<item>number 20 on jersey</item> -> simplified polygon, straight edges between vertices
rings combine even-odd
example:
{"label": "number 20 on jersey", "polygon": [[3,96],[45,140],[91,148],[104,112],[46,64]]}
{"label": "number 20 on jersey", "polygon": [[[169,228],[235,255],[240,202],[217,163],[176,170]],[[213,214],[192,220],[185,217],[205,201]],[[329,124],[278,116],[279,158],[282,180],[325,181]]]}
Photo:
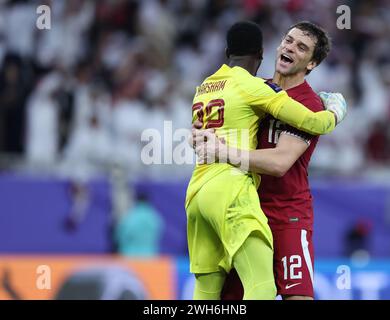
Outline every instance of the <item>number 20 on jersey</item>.
{"label": "number 20 on jersey", "polygon": [[[192,107],[192,111],[196,113],[197,118],[202,124],[206,129],[211,128],[219,128],[223,126],[224,122],[224,109],[225,103],[223,99],[216,99],[209,101],[205,107],[203,102],[195,103]],[[216,110],[218,117],[217,119],[211,119],[214,110]]]}

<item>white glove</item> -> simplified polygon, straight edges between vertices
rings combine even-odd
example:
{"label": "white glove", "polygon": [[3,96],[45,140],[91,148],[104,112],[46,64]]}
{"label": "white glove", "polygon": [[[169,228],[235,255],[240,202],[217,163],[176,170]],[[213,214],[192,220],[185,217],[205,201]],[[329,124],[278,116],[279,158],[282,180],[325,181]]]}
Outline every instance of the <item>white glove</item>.
{"label": "white glove", "polygon": [[320,92],[319,95],[326,109],[326,110],[330,111],[334,113],[336,117],[336,124],[338,124],[343,121],[346,116],[347,112],[347,104],[344,98],[341,93],[325,92]]}

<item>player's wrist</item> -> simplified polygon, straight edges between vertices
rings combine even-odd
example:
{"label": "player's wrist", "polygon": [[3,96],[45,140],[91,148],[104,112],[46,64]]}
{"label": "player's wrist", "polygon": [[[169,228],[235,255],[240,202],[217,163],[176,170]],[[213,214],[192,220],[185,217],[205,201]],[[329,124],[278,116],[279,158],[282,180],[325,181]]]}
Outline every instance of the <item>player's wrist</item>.
{"label": "player's wrist", "polygon": [[238,149],[231,147],[227,147],[227,163],[237,167],[240,165],[240,157],[241,151]]}
{"label": "player's wrist", "polygon": [[334,111],[330,110],[327,110],[333,114],[335,123],[335,126],[338,125],[338,119],[337,115]]}
{"label": "player's wrist", "polygon": [[236,167],[240,167],[240,168],[249,166],[248,165],[249,159],[249,153],[248,151],[230,147],[228,149],[228,153],[227,162],[232,165]]}

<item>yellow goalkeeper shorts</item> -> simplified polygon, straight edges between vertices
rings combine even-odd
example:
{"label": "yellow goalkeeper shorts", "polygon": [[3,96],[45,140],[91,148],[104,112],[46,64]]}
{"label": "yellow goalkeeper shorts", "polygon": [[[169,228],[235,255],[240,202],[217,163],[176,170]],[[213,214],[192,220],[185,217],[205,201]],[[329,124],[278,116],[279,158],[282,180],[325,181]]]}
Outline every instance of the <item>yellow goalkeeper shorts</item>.
{"label": "yellow goalkeeper shorts", "polygon": [[[254,231],[273,250],[273,241],[267,218],[261,209],[255,185],[251,176],[243,174],[231,174],[228,169],[205,183],[190,201],[186,209],[187,215],[187,232],[190,261],[190,272],[195,273],[205,273],[216,272],[223,269],[228,273],[232,267],[232,260],[235,254],[249,235]],[[273,259],[272,255],[263,259]]]}

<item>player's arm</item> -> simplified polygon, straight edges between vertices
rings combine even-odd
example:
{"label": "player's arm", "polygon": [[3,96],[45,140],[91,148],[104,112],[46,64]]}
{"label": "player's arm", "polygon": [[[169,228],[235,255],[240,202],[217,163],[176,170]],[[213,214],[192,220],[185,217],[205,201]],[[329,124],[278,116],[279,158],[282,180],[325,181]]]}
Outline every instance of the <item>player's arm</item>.
{"label": "player's arm", "polygon": [[313,112],[298,102],[289,97],[283,97],[281,98],[276,98],[269,103],[266,108],[266,112],[271,114],[276,118],[300,130],[316,135],[329,133],[329,132],[333,131],[336,125],[336,119],[334,113],[327,111]]}
{"label": "player's arm", "polygon": [[271,114],[276,118],[298,129],[314,135],[325,134],[334,130],[335,126],[345,118],[347,109],[345,98],[339,93],[320,93],[320,98],[324,103],[326,110],[318,112],[313,112],[302,104],[285,95],[285,97],[279,97],[271,100],[267,107],[267,112]]}
{"label": "player's arm", "polygon": [[238,149],[228,146],[215,136],[214,129],[206,130],[193,130],[193,139],[196,145],[195,150],[197,154],[199,163],[227,162],[235,166],[240,166],[244,163],[249,165],[248,171],[280,177],[284,175],[291,167],[301,155],[305,152],[309,145],[311,139],[305,139],[304,135],[293,135],[288,131],[281,133],[279,140],[275,148],[261,149],[251,151]]}
{"label": "player's arm", "polygon": [[330,111],[313,112],[298,102],[287,96],[286,92],[280,92],[265,99],[261,98],[257,100],[260,103],[256,105],[259,107],[265,112],[270,114],[274,117],[298,129],[314,135],[325,134],[330,132],[335,128],[336,122],[335,115]]}
{"label": "player's arm", "polygon": [[317,135],[329,133],[335,128],[336,124],[343,120],[346,114],[346,104],[344,98],[339,94],[331,94],[332,99],[328,98],[329,102],[327,106],[326,105],[327,110],[318,112],[313,112],[300,103],[287,96],[287,93],[279,88],[277,90],[264,84],[263,87],[250,94],[244,91],[244,95],[248,103],[255,108],[259,108],[263,111],[270,114],[274,117],[298,129],[309,133],[313,135]]}
{"label": "player's arm", "polygon": [[[284,176],[288,170],[292,167],[297,160],[307,149],[309,145],[305,140],[287,133],[281,133],[277,144],[275,148],[261,149],[254,150],[249,152],[249,170],[261,174],[265,174],[280,177]],[[233,164],[242,163],[243,159],[228,159],[228,162]],[[242,152],[236,152],[232,150],[227,152],[228,154],[237,155],[242,154]]]}

